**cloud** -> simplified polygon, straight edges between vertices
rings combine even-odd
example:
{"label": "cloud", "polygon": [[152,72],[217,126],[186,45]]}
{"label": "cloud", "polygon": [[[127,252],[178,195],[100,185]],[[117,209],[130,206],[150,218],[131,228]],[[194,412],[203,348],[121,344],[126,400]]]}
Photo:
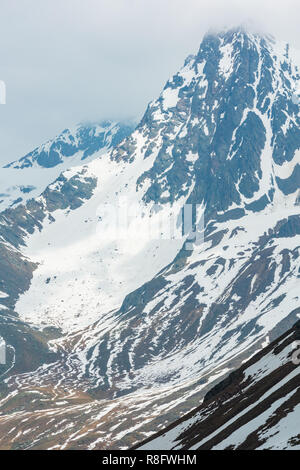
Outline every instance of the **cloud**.
{"label": "cloud", "polygon": [[21,156],[65,128],[85,120],[99,120],[105,118],[125,119],[141,115],[149,101],[157,96],[169,76],[179,68],[188,54],[196,52],[203,35],[209,28],[237,24],[251,18],[259,28],[275,34],[278,38],[287,40],[300,49],[298,18],[300,7],[297,1],[276,2],[265,0],[257,1],[221,0],[68,0],[1,0],[0,35],[0,79],[5,81],[7,89],[7,105],[0,105],[0,162],[5,163]]}

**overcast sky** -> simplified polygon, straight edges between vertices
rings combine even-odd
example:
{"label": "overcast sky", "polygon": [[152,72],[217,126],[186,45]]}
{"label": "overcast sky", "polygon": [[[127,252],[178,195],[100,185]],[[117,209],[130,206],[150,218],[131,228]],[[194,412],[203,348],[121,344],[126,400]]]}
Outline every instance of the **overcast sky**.
{"label": "overcast sky", "polygon": [[107,118],[120,119],[140,117],[144,111],[148,102],[159,94],[168,77],[181,66],[186,56],[197,51],[204,33],[211,27],[238,24],[247,20],[254,20],[260,27],[282,39],[287,40],[300,49],[299,23],[300,19],[300,0],[84,0],[0,0],[0,79],[7,84],[7,105],[0,105],[0,163],[5,163],[22,156],[44,141],[54,136],[65,128],[86,120],[95,121]]}

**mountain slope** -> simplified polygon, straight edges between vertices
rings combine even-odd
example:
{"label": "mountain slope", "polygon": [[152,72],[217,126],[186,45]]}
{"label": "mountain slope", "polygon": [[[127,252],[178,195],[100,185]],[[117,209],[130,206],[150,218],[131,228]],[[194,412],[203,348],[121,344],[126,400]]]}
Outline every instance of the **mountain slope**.
{"label": "mountain slope", "polygon": [[[151,103],[136,130],[112,151],[78,169],[66,171],[35,200],[4,212],[0,220],[2,261],[14,254],[14,260],[2,274],[0,288],[3,293],[1,319],[3,324],[12,317],[30,329],[32,336],[48,347],[49,362],[36,369],[32,349],[27,353],[32,362],[24,365],[17,350],[18,370],[28,374],[7,377],[2,426],[4,437],[7,424],[16,428],[12,446],[68,448],[128,447],[193,407],[220,378],[293,325],[299,316],[299,263],[300,229],[299,183],[300,115],[293,96],[300,78],[288,46],[276,43],[272,38],[254,35],[239,29],[205,36],[197,55],[189,57],[184,66],[166,85],[159,98]],[[180,220],[181,210],[186,203],[193,205],[192,231],[198,229],[198,236],[187,245],[186,238],[192,235],[190,230],[182,236],[178,222],[170,236],[169,225]],[[130,212],[130,233],[115,230],[115,210],[118,215]],[[20,388],[27,397],[34,393],[46,394],[48,409],[46,413],[39,398],[29,405],[19,393]],[[0,322],[0,333],[15,350],[18,345],[11,328],[4,336]],[[54,439],[50,438],[47,422],[52,414]],[[20,426],[27,431],[25,440],[17,431]],[[22,411],[16,416],[14,409],[16,402]],[[11,281],[17,270],[18,286]],[[149,234],[149,222],[157,235]]]}
{"label": "mountain slope", "polygon": [[300,321],[294,327],[248,361],[244,365],[215,387],[207,394],[202,405],[158,435],[146,441],[136,448],[145,450],[172,449],[222,450],[227,449],[247,450],[262,449],[291,449],[295,450],[300,448],[299,420],[300,412],[300,371],[299,367]]}
{"label": "mountain slope", "polygon": [[19,160],[13,162],[0,169],[0,185],[1,189],[0,200],[0,210],[2,211],[8,207],[24,203],[29,199],[39,196],[46,187],[58,177],[61,172],[69,168],[81,165],[105,153],[118,144],[133,131],[134,127],[132,124],[117,123],[109,121],[105,121],[96,125],[79,125],[72,129],[67,129],[55,138],[38,147],[34,150]]}

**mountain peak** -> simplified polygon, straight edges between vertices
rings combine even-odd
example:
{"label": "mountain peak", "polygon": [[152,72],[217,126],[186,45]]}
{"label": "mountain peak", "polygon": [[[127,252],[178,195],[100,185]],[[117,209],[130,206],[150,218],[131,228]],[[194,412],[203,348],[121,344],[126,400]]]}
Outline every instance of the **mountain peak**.
{"label": "mountain peak", "polygon": [[78,156],[78,164],[79,164],[95,153],[100,151],[106,152],[115,145],[120,142],[132,132],[134,125],[130,122],[128,123],[116,122],[108,120],[104,120],[98,123],[81,123],[71,128],[67,128],[53,139],[51,139],[20,159],[5,166],[5,168],[9,168],[22,169],[30,167],[36,167],[51,168],[63,164],[65,160],[71,157]]}
{"label": "mountain peak", "polygon": [[25,203],[29,199],[36,197],[52,182],[59,176],[61,172],[72,167],[78,167],[101,156],[111,150],[114,146],[118,144],[132,132],[135,126],[132,121],[126,122],[116,122],[107,120],[96,123],[82,123],[70,128],[65,129],[53,139],[49,140],[32,151],[20,159],[13,162],[0,169],[0,182],[2,186],[2,190],[0,200],[0,210],[10,207]]}
{"label": "mountain peak", "polygon": [[[149,139],[149,148],[145,145],[145,158],[152,154],[161,133],[165,134],[163,147],[159,150],[154,167],[139,179],[139,183],[149,185],[145,197],[146,201],[164,202],[162,195],[167,195],[171,201],[189,195],[189,200],[206,206],[207,220],[232,208],[239,209],[240,215],[274,203],[282,192],[286,195],[294,192],[297,177],[296,158],[295,154],[300,145],[299,136],[299,107],[293,103],[293,91],[299,78],[297,67],[293,65],[287,44],[275,43],[271,36],[251,33],[244,25],[205,35],[196,56],[189,56],[183,68],[168,81],[160,97],[151,103],[139,127]],[[283,173],[281,165],[292,168],[290,172]]]}

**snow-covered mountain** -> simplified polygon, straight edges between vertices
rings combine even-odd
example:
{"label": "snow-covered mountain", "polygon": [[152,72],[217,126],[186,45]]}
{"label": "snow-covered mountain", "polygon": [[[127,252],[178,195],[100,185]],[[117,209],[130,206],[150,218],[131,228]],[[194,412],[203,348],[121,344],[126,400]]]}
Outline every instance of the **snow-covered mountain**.
{"label": "snow-covered mountain", "polygon": [[[97,448],[130,446],[190,410],[219,379],[293,325],[299,316],[300,238],[300,113],[295,95],[300,76],[290,47],[271,38],[237,29],[205,36],[196,55],[188,57],[182,69],[169,80],[158,99],[151,102],[136,130],[111,151],[79,168],[67,170],[38,197],[0,214],[0,234],[1,290],[0,333],[11,347],[11,361],[14,367],[5,383],[2,406],[8,416],[0,425],[3,445],[8,445],[7,426],[17,429],[9,437],[9,442],[29,448]],[[171,237],[166,227],[179,217],[185,204],[193,205],[193,228],[201,232],[195,243],[186,244],[177,224]],[[119,216],[130,210],[130,235],[111,230],[112,214],[117,207]],[[156,236],[149,237],[149,220],[156,230]],[[34,395],[36,399],[28,406],[23,399]],[[17,403],[22,410],[17,416],[13,410]],[[27,374],[13,376],[13,371]],[[19,433],[20,426],[26,436]]]}
{"label": "snow-covered mountain", "polygon": [[230,375],[207,394],[202,405],[171,425],[168,429],[149,439],[136,448],[146,450],[187,449],[208,450],[247,450],[262,449],[275,450],[300,449],[299,423],[300,415],[300,370],[299,365],[300,341],[300,321],[294,327],[248,361],[239,369]]}
{"label": "snow-covered mountain", "polygon": [[130,123],[120,123],[109,121],[104,121],[99,124],[89,125],[85,124],[81,124],[71,129],[66,129],[55,138],[43,144],[22,158],[7,165],[0,169],[0,212],[8,207],[12,207],[25,202],[29,199],[39,196],[44,189],[51,183],[57,179],[60,173],[69,168],[81,165],[107,152],[118,144],[134,130],[134,125]]}

